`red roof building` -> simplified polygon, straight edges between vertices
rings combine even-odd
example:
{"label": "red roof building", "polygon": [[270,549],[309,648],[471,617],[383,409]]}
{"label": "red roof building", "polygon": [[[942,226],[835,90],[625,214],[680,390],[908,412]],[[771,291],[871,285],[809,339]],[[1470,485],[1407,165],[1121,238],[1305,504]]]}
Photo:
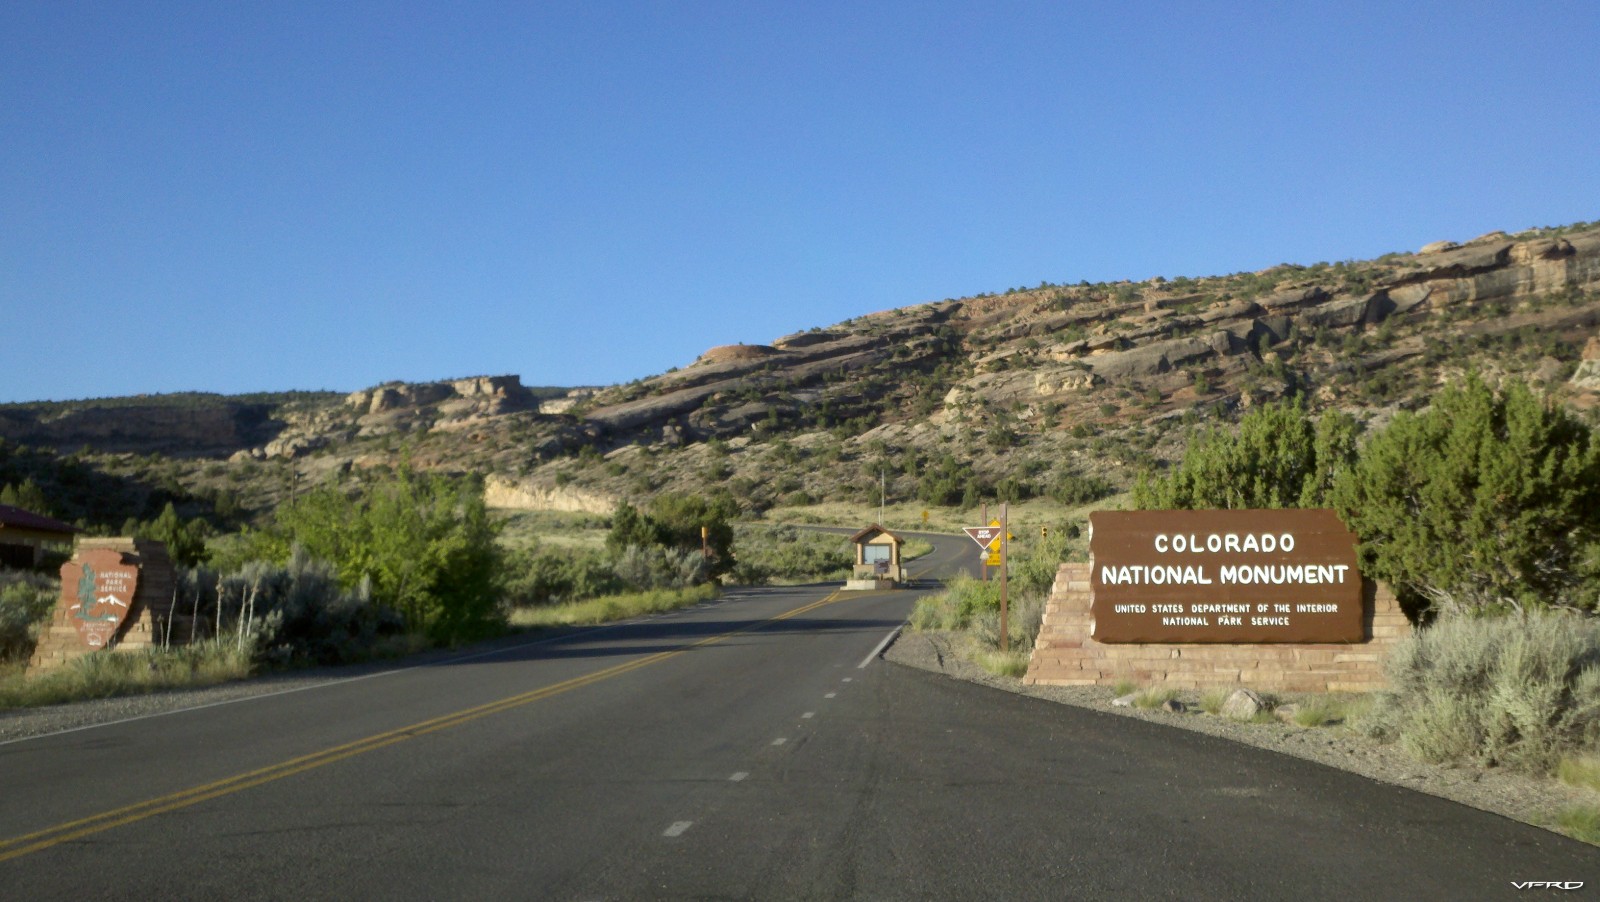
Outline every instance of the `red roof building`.
{"label": "red roof building", "polygon": [[0,566],[24,568],[37,566],[48,550],[70,550],[73,538],[79,530],[69,524],[14,506],[0,505]]}

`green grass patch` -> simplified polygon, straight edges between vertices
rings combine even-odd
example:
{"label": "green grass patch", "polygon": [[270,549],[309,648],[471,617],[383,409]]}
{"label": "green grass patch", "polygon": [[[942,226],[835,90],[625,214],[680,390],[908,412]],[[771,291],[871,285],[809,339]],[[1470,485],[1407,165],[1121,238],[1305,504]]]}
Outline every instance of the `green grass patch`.
{"label": "green grass patch", "polygon": [[981,650],[974,657],[975,662],[989,673],[1000,676],[1020,678],[1026,674],[1030,660],[1030,653],[1026,651],[1014,651],[1002,652],[995,650]]}
{"label": "green grass patch", "polygon": [[1231,693],[1231,689],[1219,688],[1205,690],[1201,695],[1199,701],[1199,706],[1206,714],[1219,715],[1227,699]]}
{"label": "green grass patch", "polygon": [[999,587],[997,582],[983,582],[964,574],[946,581],[946,591],[918,599],[910,620],[912,630],[943,630],[950,631],[966,629],[979,612],[999,609]]}
{"label": "green grass patch", "polygon": [[1151,709],[1158,708],[1167,702],[1176,699],[1179,694],[1178,690],[1170,688],[1153,687],[1138,693],[1132,703],[1134,707],[1142,709]]}
{"label": "green grass patch", "polygon": [[674,610],[715,598],[720,592],[714,584],[704,584],[682,589],[663,589],[613,595],[569,603],[520,608],[513,611],[509,620],[512,626],[527,628],[598,624],[647,614]]}
{"label": "green grass patch", "polygon": [[1113,692],[1116,697],[1123,697],[1133,693],[1138,689],[1137,684],[1132,680],[1128,678],[1120,678],[1115,683],[1113,687]]}
{"label": "green grass patch", "polygon": [[1557,766],[1557,776],[1563,783],[1577,787],[1600,791],[1600,755],[1583,754],[1564,756]]}
{"label": "green grass patch", "polygon": [[1574,805],[1562,809],[1555,815],[1555,822],[1561,831],[1575,839],[1595,845],[1600,845],[1600,807],[1589,805]]}
{"label": "green grass patch", "polygon": [[1297,706],[1292,718],[1293,722],[1302,727],[1321,727],[1342,720],[1344,716],[1341,706],[1335,701],[1326,697],[1319,696],[1303,700]]}

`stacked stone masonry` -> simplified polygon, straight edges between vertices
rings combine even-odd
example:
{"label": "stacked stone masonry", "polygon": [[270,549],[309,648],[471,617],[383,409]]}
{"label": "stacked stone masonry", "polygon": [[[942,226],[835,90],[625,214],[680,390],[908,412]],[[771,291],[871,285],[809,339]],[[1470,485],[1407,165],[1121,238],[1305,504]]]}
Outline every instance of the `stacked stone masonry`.
{"label": "stacked stone masonry", "polygon": [[[110,549],[121,553],[124,562],[138,566],[140,573],[133,602],[125,619],[105,651],[136,650],[165,644],[174,601],[175,577],[172,564],[163,543],[125,538],[84,538],[75,543],[76,554],[95,549]],[[55,669],[80,656],[97,652],[84,644],[71,620],[68,602],[58,600],[49,625],[40,639],[27,668],[31,674]],[[176,643],[188,637],[188,628],[172,629],[171,642]]]}
{"label": "stacked stone masonry", "polygon": [[1105,644],[1090,636],[1093,620],[1090,608],[1090,564],[1071,563],[1060,566],[1024,682],[1042,685],[1113,685],[1122,680],[1180,688],[1235,686],[1288,692],[1373,691],[1385,685],[1381,664],[1390,648],[1412,630],[1389,588],[1369,581],[1365,582],[1364,642],[1345,644]]}

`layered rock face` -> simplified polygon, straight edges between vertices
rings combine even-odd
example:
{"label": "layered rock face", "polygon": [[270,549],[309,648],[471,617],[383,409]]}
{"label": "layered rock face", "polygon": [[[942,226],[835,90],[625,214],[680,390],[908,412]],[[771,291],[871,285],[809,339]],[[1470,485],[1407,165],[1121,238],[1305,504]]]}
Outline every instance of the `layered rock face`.
{"label": "layered rock face", "polygon": [[[860,459],[874,458],[880,489],[884,459],[903,469],[902,498],[935,463],[958,457],[985,478],[1041,479],[1038,463],[1055,472],[1085,470],[1125,483],[1131,468],[1174,456],[1183,439],[1164,420],[1247,407],[1292,393],[1373,418],[1424,405],[1434,388],[1470,366],[1533,381],[1566,404],[1600,406],[1600,226],[1432,244],[1364,263],[1289,265],[1235,275],[1024,289],[883,311],[759,344],[714,346],[686,367],[624,385],[572,390],[528,388],[514,375],[378,385],[343,397],[305,394],[262,405],[217,398],[194,404],[118,402],[0,406],[0,437],[53,447],[287,460],[306,478],[396,462],[498,476],[492,492],[506,506],[610,511],[615,498],[729,485],[773,499],[863,494]],[[828,466],[805,462],[808,454],[825,456]]]}
{"label": "layered rock face", "polygon": [[[584,416],[615,444],[632,439],[682,441],[757,432],[834,396],[822,383],[868,382],[872,373],[925,371],[932,360],[951,360],[969,372],[949,387],[931,421],[939,424],[978,408],[1018,410],[1025,416],[1130,392],[1171,396],[1203,378],[1227,384],[1258,368],[1275,366],[1274,347],[1301,335],[1355,335],[1391,321],[1478,319],[1473,325],[1448,330],[1487,334],[1511,328],[1592,329],[1600,322],[1600,303],[1581,300],[1539,311],[1485,318],[1484,311],[1533,299],[1590,292],[1600,285],[1600,230],[1592,229],[1559,237],[1516,240],[1496,232],[1464,244],[1437,241],[1416,254],[1385,257],[1374,278],[1353,289],[1345,281],[1312,275],[1295,282],[1295,267],[1286,267],[1272,290],[1249,298],[1177,293],[1147,286],[1150,297],[1126,299],[1071,289],[1016,291],[1003,296],[949,301],[875,314],[831,328],[787,336],[767,345],[713,347],[691,366],[620,389],[601,391]],[[1339,356],[1311,375],[1380,368],[1422,354],[1417,346]],[[1239,396],[1247,404],[1261,396],[1258,389]]]}

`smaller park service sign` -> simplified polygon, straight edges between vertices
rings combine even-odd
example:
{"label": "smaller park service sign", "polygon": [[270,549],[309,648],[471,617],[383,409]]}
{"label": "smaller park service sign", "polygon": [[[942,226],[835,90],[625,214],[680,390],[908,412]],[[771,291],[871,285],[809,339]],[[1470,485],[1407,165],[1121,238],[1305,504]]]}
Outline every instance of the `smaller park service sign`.
{"label": "smaller park service sign", "polygon": [[1332,510],[1197,510],[1193,511],[1101,511],[1090,514],[1093,639],[1107,643],[1331,643],[1364,641],[1362,581],[1357,568],[1356,539]]}

